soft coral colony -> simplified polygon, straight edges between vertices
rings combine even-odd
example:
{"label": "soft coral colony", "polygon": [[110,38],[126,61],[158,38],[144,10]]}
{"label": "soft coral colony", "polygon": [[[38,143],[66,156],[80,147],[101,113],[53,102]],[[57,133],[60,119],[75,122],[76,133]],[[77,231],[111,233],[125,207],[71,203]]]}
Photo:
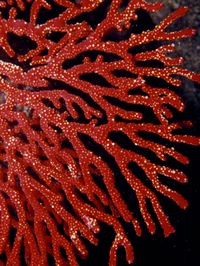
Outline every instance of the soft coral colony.
{"label": "soft coral colony", "polygon": [[[85,239],[97,246],[99,233],[102,229],[100,223],[111,225],[115,233],[109,253],[109,266],[117,265],[117,250],[121,245],[125,250],[128,263],[134,262],[133,246],[124,229],[122,221],[132,224],[137,236],[141,236],[141,218],[145,223],[149,233],[155,233],[155,222],[147,206],[148,200],[166,237],[175,230],[159,201],[159,193],[168,198],[182,208],[187,208],[187,200],[172,188],[162,182],[161,175],[181,183],[187,182],[187,178],[182,171],[172,168],[166,163],[168,156],[183,164],[188,164],[188,158],[173,147],[175,143],[199,144],[198,137],[181,134],[180,129],[185,126],[190,127],[191,123],[187,121],[181,123],[173,120],[173,110],[184,111],[184,105],[175,90],[181,85],[180,76],[200,83],[200,75],[180,67],[183,58],[170,56],[174,49],[174,40],[190,37],[195,33],[193,29],[183,29],[173,32],[166,28],[187,12],[187,8],[182,7],[166,17],[157,26],[138,32],[131,32],[131,27],[138,22],[137,10],[143,9],[148,12],[156,12],[163,7],[161,3],[150,3],[143,0],[96,0],[69,1],[65,0],[5,0],[0,2],[1,13],[0,18],[0,206],[0,241],[1,265],[22,265],[22,259],[29,265],[48,266],[50,253],[56,265],[78,265],[78,256],[86,257],[89,250],[85,244]],[[124,179],[137,199],[132,209],[122,196],[123,192],[117,184],[120,178]],[[134,170],[133,164],[142,170],[151,185],[146,184]],[[95,12],[101,12],[105,13],[97,23],[86,18]],[[112,40],[112,31],[123,37],[123,32],[130,32],[123,38]],[[140,211],[140,219],[135,215],[134,208]],[[158,84],[148,82],[149,78],[158,80]],[[14,45],[14,40],[21,41],[21,45]],[[155,154],[156,163],[148,154]],[[168,86],[159,86],[159,80]],[[22,245],[24,250],[23,259],[21,253]],[[48,16],[44,19],[42,12]]]}

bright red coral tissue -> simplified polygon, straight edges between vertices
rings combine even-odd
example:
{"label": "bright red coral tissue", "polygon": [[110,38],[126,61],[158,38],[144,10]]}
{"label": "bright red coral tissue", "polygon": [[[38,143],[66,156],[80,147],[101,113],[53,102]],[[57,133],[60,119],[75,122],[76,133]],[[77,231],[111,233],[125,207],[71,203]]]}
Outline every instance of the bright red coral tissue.
{"label": "bright red coral tissue", "polygon": [[[184,209],[188,206],[187,200],[172,188],[163,183],[161,176],[182,183],[187,182],[187,178],[183,172],[167,164],[168,157],[187,165],[188,159],[173,147],[176,142],[199,145],[199,138],[181,133],[182,127],[190,127],[191,123],[187,121],[178,122],[173,118],[175,109],[180,113],[184,111],[184,104],[176,92],[181,83],[180,76],[200,83],[200,75],[180,67],[183,60],[171,54],[175,50],[174,40],[190,37],[196,32],[192,29],[182,29],[175,32],[168,30],[169,26],[187,12],[187,8],[182,7],[166,17],[157,25],[148,29],[131,31],[139,22],[138,11],[155,12],[163,8],[162,3],[152,3],[142,0],[82,0],[78,1],[60,0],[2,0],[0,4],[0,181],[0,252],[5,258],[1,265],[16,266],[22,265],[22,259],[29,265],[50,266],[49,259],[50,254],[55,265],[79,265],[77,257],[86,257],[89,251],[85,241],[98,245],[98,234],[102,230],[101,223],[107,224],[112,227],[115,233],[109,253],[109,266],[117,266],[117,250],[122,246],[125,250],[128,263],[133,263],[134,257],[133,246],[124,229],[124,222],[131,224],[136,235],[140,236],[142,232],[141,221],[145,223],[150,233],[155,233],[155,222],[147,206],[147,202],[151,205],[165,236],[171,235],[174,229],[159,200],[160,193]],[[123,196],[126,192],[120,182],[125,182],[135,196],[134,206],[130,207]],[[133,211],[139,208],[140,218]],[[24,250],[23,259],[21,253],[22,246]]]}

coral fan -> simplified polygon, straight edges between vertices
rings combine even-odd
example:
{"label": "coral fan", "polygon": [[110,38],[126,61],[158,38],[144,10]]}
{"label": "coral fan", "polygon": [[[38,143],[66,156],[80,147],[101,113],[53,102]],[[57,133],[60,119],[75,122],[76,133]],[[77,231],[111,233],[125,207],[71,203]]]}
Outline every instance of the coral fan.
{"label": "coral fan", "polygon": [[[4,257],[5,265],[22,265],[23,261],[28,265],[50,265],[50,258],[57,265],[78,265],[77,256],[86,257],[88,252],[86,241],[98,245],[98,234],[101,229],[100,222],[112,226],[115,233],[109,256],[109,266],[117,265],[117,250],[121,245],[125,250],[128,263],[132,263],[134,259],[133,247],[124,229],[124,222],[132,224],[136,234],[142,235],[141,218],[145,223],[150,233],[155,233],[155,223],[146,203],[151,205],[165,236],[171,234],[174,230],[159,201],[159,193],[169,198],[182,208],[187,208],[187,201],[177,192],[162,182],[162,176],[183,183],[187,181],[185,174],[179,170],[168,165],[166,160],[171,157],[183,164],[188,164],[188,159],[174,148],[174,144],[180,142],[195,145],[199,144],[199,138],[181,133],[181,128],[190,127],[191,123],[187,121],[180,123],[173,119],[175,110],[184,112],[184,104],[175,91],[181,84],[180,76],[200,83],[200,75],[180,67],[182,59],[171,55],[175,47],[171,41],[192,36],[196,32],[191,29],[184,29],[173,32],[169,31],[168,27],[187,12],[187,8],[182,7],[169,15],[153,28],[146,28],[138,28],[139,19],[138,10],[153,12],[162,9],[162,4],[136,0],[125,1],[119,0],[82,0],[78,1],[60,0],[5,0],[0,2],[1,13],[0,18],[0,207],[0,252]],[[135,196],[135,206],[130,209],[120,189],[120,182],[125,182]],[[140,210],[140,218],[135,215],[134,208]]]}

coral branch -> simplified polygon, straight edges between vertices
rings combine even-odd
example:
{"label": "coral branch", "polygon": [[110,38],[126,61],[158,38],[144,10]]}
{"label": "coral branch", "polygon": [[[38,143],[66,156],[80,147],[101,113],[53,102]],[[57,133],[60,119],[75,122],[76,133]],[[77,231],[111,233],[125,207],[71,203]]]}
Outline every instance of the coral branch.
{"label": "coral branch", "polygon": [[[78,257],[86,257],[88,253],[87,241],[94,245],[98,245],[98,233],[102,230],[101,223],[112,226],[115,234],[109,255],[109,266],[117,266],[117,252],[120,246],[125,249],[127,262],[131,263],[135,260],[132,244],[127,236],[123,221],[133,224],[136,235],[140,236],[142,232],[141,219],[143,219],[149,232],[153,234],[156,229],[154,217],[148,207],[149,203],[166,237],[175,231],[160,201],[160,194],[169,199],[185,210],[188,204],[187,200],[172,187],[164,183],[162,177],[180,183],[187,183],[187,178],[181,169],[168,165],[169,157],[182,164],[189,164],[189,159],[176,148],[176,143],[200,145],[199,137],[182,134],[184,127],[190,128],[192,124],[187,121],[176,121],[174,109],[181,114],[185,109],[181,97],[177,95],[175,89],[181,85],[180,76],[200,83],[200,75],[181,67],[183,59],[172,55],[175,49],[173,40],[191,37],[196,32],[192,29],[184,29],[174,32],[167,31],[168,27],[187,12],[187,8],[183,7],[169,15],[154,27],[137,32],[133,30],[139,19],[138,8],[153,13],[164,7],[161,3],[152,3],[142,0],[124,2],[117,0],[110,1],[100,0],[65,1],[61,0],[48,1],[42,0],[5,0],[0,2],[1,13],[0,18],[0,204],[0,254],[4,254],[6,265],[22,265],[22,259],[29,265],[49,266],[49,255],[56,265],[79,266]],[[129,187],[138,202],[132,207],[123,196],[124,188]],[[151,79],[157,80],[152,85]],[[141,217],[136,217],[139,210]],[[156,46],[151,46],[155,40]],[[15,234],[12,240],[10,234]]]}

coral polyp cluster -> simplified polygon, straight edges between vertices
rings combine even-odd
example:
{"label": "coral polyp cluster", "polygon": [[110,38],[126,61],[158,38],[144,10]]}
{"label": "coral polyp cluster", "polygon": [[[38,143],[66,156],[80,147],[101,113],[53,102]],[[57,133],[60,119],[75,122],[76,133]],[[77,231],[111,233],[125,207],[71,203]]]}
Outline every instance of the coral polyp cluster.
{"label": "coral polyp cluster", "polygon": [[[119,0],[82,0],[78,1],[58,0],[14,0],[0,2],[0,161],[0,253],[3,257],[3,265],[22,266],[22,259],[28,265],[50,265],[49,258],[57,265],[79,265],[77,257],[87,257],[88,251],[85,239],[97,246],[99,233],[102,229],[100,223],[111,225],[115,233],[109,256],[109,266],[117,266],[117,250],[122,246],[125,250],[128,263],[133,263],[134,257],[132,244],[125,231],[122,221],[132,224],[136,234],[140,236],[142,232],[141,219],[144,221],[150,234],[155,232],[155,222],[147,206],[147,201],[151,206],[166,237],[175,231],[159,200],[159,193],[168,198],[183,209],[187,207],[187,200],[172,188],[162,182],[161,176],[182,183],[187,182],[187,177],[182,171],[167,165],[167,159],[171,157],[182,164],[188,164],[188,158],[173,147],[175,143],[183,143],[199,145],[199,138],[181,133],[182,128],[191,126],[191,122],[173,120],[174,111],[183,112],[185,106],[175,90],[181,85],[180,76],[200,83],[200,75],[181,67],[182,59],[171,54],[175,50],[174,40],[191,37],[196,32],[192,29],[182,29],[175,32],[167,30],[169,26],[187,12],[187,8],[182,7],[169,15],[153,28],[141,30],[134,28],[140,21],[138,11],[155,12],[163,7],[161,3],[152,3],[142,0],[123,1]],[[122,178],[136,198],[135,206],[131,208],[123,197],[119,184]],[[141,215],[139,219],[132,208],[138,209]],[[142,176],[148,181],[144,183]]]}

